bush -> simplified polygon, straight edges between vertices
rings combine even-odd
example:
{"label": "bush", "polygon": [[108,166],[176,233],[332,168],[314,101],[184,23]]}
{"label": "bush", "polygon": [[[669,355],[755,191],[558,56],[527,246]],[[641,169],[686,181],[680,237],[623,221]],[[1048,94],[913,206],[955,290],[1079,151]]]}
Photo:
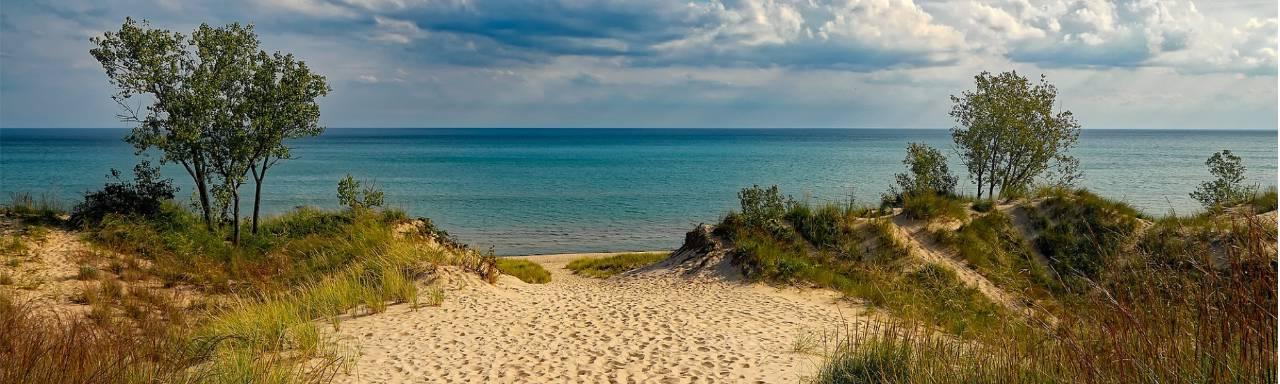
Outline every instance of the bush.
{"label": "bush", "polygon": [[340,205],[349,207],[354,210],[363,209],[369,209],[382,206],[383,204],[384,193],[375,185],[367,180],[363,182],[355,180],[349,173],[343,179],[339,181],[337,189],[337,195]]}
{"label": "bush", "polygon": [[497,267],[502,273],[513,276],[527,283],[536,284],[542,284],[551,281],[551,275],[541,265],[531,261],[522,259],[502,258],[497,258]]}
{"label": "bush", "polygon": [[989,199],[983,199],[973,202],[971,207],[974,211],[983,213],[990,212],[994,207],[994,202]]}
{"label": "bush", "polygon": [[607,278],[628,271],[647,266],[663,260],[670,254],[666,253],[625,253],[606,257],[585,257],[571,261],[565,268],[570,270],[577,274],[597,278]]}
{"label": "bush", "polygon": [[112,169],[109,178],[113,180],[105,185],[102,190],[86,193],[83,201],[73,209],[70,219],[72,224],[81,226],[99,224],[107,215],[114,214],[144,217],[154,217],[161,213],[163,203],[172,199],[178,190],[169,179],[160,178],[159,167],[152,167],[148,161],[144,161],[133,167],[134,180],[130,181],[121,180],[119,171]]}
{"label": "bush", "polygon": [[786,211],[785,200],[776,185],[772,186],[767,189],[762,188],[757,185],[742,189],[738,195],[742,212],[741,217],[744,223],[749,226],[763,226],[770,222],[776,222],[782,219]]}

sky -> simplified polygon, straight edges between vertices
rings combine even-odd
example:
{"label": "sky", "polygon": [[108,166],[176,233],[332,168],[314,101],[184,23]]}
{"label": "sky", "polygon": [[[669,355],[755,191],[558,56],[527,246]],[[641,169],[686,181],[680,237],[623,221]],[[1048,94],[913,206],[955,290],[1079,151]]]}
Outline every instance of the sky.
{"label": "sky", "polygon": [[1029,76],[1044,75],[1059,88],[1058,106],[1072,111],[1085,128],[1130,128],[1277,129],[1277,3],[1273,0],[1184,1],[1020,0],[972,1],[914,0],[683,0],[203,0],[42,1],[6,0],[0,6],[0,127],[125,127],[102,68],[89,54],[89,38],[119,28],[126,16],[148,20],[153,26],[188,33],[200,24],[253,23],[265,50],[294,53],[328,79],[333,92],[321,101],[322,123],[330,127],[800,127],[949,128],[950,96],[972,88],[976,73],[1016,70]]}

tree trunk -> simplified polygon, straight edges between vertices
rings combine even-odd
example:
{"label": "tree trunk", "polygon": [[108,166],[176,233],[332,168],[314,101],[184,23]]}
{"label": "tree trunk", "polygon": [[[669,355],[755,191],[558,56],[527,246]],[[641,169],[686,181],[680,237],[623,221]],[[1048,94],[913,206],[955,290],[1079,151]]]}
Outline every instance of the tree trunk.
{"label": "tree trunk", "polygon": [[262,189],[261,191],[263,180],[265,177],[265,169],[262,176],[263,177],[255,177],[255,192],[253,206],[252,218],[251,233],[256,235],[258,232],[259,222],[260,204]]}
{"label": "tree trunk", "polygon": [[233,212],[233,223],[232,221],[233,232],[232,243],[237,246],[240,244],[240,224],[239,220],[240,216],[240,197],[238,192],[238,188],[232,187],[233,205],[234,203]]}
{"label": "tree trunk", "polygon": [[197,166],[195,180],[201,206],[204,221],[208,230],[213,231],[215,228],[207,184],[206,176],[201,167]]}

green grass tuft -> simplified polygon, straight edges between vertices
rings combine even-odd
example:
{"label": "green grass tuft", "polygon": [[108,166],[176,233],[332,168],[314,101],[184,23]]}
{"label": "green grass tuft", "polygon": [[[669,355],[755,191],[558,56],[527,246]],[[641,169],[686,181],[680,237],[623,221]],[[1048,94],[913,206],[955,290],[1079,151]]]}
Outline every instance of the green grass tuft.
{"label": "green grass tuft", "polygon": [[527,283],[536,284],[543,284],[551,281],[551,274],[540,265],[534,262],[522,259],[500,258],[497,261],[497,267],[502,273],[516,277]]}
{"label": "green grass tuft", "polygon": [[607,278],[628,271],[643,267],[659,262],[667,257],[669,253],[625,253],[606,257],[585,257],[571,261],[565,268],[571,270],[576,274],[596,278]]}

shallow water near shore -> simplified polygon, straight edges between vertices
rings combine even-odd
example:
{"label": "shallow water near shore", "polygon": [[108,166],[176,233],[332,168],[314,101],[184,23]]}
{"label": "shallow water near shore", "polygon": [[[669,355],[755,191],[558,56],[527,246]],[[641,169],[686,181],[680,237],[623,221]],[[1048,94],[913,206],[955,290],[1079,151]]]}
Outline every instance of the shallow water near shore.
{"label": "shallow water near shore", "polygon": [[[283,162],[268,176],[263,210],[274,214],[301,205],[336,207],[335,182],[346,173],[374,180],[386,191],[388,205],[406,209],[412,215],[426,216],[464,241],[483,249],[492,246],[501,255],[667,249],[678,247],[684,232],[701,222],[712,222],[737,205],[736,192],[744,186],[778,184],[786,194],[815,201],[859,201],[873,204],[900,170],[906,142],[923,142],[943,149],[952,159],[953,172],[963,175],[946,130],[842,129],[329,129],[323,136],[294,143],[295,159]],[[1231,149],[1245,160],[1248,182],[1268,186],[1276,184],[1276,131],[1085,130],[1075,151],[1085,175],[1082,185],[1108,197],[1128,201],[1149,214],[1191,213],[1199,207],[1186,195],[1210,176],[1202,163],[1214,150]],[[0,201],[15,192],[49,193],[70,204],[84,191],[101,187],[110,168],[128,170],[137,160],[131,147],[121,141],[126,129],[0,129]],[[190,182],[180,168],[169,166],[163,171],[180,185],[179,199],[190,197]],[[971,185],[962,182],[961,191],[972,191]]]}

